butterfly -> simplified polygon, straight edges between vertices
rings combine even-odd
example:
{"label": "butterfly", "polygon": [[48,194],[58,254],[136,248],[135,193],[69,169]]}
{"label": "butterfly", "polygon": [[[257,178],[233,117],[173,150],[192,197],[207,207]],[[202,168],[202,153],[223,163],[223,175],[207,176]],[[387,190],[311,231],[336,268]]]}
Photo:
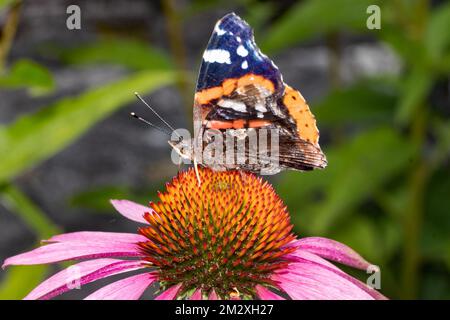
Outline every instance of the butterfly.
{"label": "butterfly", "polygon": [[[326,167],[327,160],[319,145],[319,132],[316,125],[316,120],[304,98],[298,91],[285,84],[278,68],[267,56],[262,53],[255,42],[252,29],[247,23],[234,13],[229,13],[217,22],[203,56],[197,83],[193,109],[194,119],[194,138],[173,135],[169,143],[178,155],[194,163],[196,170],[199,164],[215,170],[225,170],[236,169],[258,173],[272,174],[287,169],[299,170],[303,171]],[[262,140],[272,142],[261,148]],[[227,142],[229,137],[235,139],[231,145]],[[261,141],[261,133],[267,134]],[[260,141],[251,140],[256,136]]]}

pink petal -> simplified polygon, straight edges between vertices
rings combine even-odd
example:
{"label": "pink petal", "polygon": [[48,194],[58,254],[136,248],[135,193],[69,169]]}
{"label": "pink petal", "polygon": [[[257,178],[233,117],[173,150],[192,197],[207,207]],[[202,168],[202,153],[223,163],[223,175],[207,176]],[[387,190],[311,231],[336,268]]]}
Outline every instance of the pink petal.
{"label": "pink petal", "polygon": [[[368,294],[374,299],[379,300],[388,300],[388,298],[383,295],[375,289],[367,285],[345,273],[341,271],[340,272],[340,276],[341,276],[351,282],[362,290],[364,291]],[[335,272],[337,271],[332,271]]]}
{"label": "pink petal", "polygon": [[200,288],[198,290],[197,288],[190,298],[190,300],[203,300],[202,297],[202,292]]}
{"label": "pink petal", "polygon": [[61,294],[72,289],[71,285],[79,284],[80,286],[112,275],[145,267],[145,265],[140,261],[129,261],[113,259],[97,259],[83,262],[74,265],[57,273],[37,286],[37,287],[24,298],[25,300],[48,299]]}
{"label": "pink petal", "polygon": [[69,260],[101,258],[108,257],[128,257],[141,256],[142,254],[137,246],[138,245],[118,242],[109,244],[105,243],[85,242],[64,242],[62,243],[54,243],[42,246],[31,251],[20,254],[6,259],[2,267],[4,268],[10,265],[28,265],[43,264]]}
{"label": "pink petal", "polygon": [[84,299],[87,300],[138,300],[142,295],[147,288],[156,280],[156,276],[151,273],[145,273],[136,275],[117,281],[106,286],[96,291]]}
{"label": "pink petal", "polygon": [[272,280],[276,281],[279,287],[285,291],[292,299],[307,300],[370,300],[375,299],[368,292],[347,278],[342,276],[343,272],[328,267],[311,261],[304,261],[292,263],[283,271],[277,272],[272,276]]}
{"label": "pink petal", "polygon": [[375,299],[379,300],[383,300],[388,299],[376,290],[367,286],[367,285],[356,279],[350,276],[334,265],[328,261],[312,253],[299,249],[294,252],[286,257],[292,261],[301,263],[307,261],[312,262],[316,264],[321,265],[326,268],[331,270],[354,284],[355,285],[369,294]]}
{"label": "pink petal", "polygon": [[337,269],[335,270],[340,270],[340,269],[328,261],[324,259],[319,256],[307,251],[305,251],[301,249],[297,249],[297,250],[285,256],[286,258],[295,262],[298,261],[302,261],[306,260],[310,261],[327,266],[327,267]]}
{"label": "pink petal", "polygon": [[77,242],[75,241],[86,242],[88,241],[93,242],[105,242],[107,243],[116,242],[133,243],[144,242],[148,240],[147,238],[139,234],[127,233],[101,232],[97,232],[84,231],[80,232],[67,233],[54,236],[43,242]]}
{"label": "pink petal", "polygon": [[112,205],[114,206],[117,211],[127,218],[134,221],[146,224],[149,224],[144,218],[144,214],[147,212],[151,213],[153,210],[150,208],[136,203],[131,201],[125,200],[111,200]]}
{"label": "pink petal", "polygon": [[208,299],[209,300],[218,300],[218,297],[214,289],[212,289],[209,294]]}
{"label": "pink petal", "polygon": [[300,248],[315,254],[323,258],[327,259],[346,265],[359,269],[366,270],[371,264],[368,262],[352,249],[345,245],[336,241],[330,239],[319,237],[308,237],[295,241],[295,244]]}
{"label": "pink petal", "polygon": [[176,285],[175,285],[166,290],[155,298],[155,300],[173,300],[175,299],[182,284],[181,283]]}
{"label": "pink petal", "polygon": [[263,286],[259,285],[256,286],[256,291],[259,298],[263,300],[285,300],[284,298],[276,294]]}

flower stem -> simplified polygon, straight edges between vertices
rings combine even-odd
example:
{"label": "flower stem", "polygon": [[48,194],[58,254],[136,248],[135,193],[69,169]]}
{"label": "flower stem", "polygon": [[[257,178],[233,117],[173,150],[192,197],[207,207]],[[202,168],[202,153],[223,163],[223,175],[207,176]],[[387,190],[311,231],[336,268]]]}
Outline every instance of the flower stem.
{"label": "flower stem", "polygon": [[187,68],[187,64],[186,49],[182,37],[183,31],[181,27],[181,18],[179,13],[173,0],[162,0],[162,6],[166,21],[168,30],[170,45],[173,57],[174,57],[177,69],[179,70],[178,74],[177,85],[182,97],[184,105],[190,110],[192,107],[192,102],[193,98],[192,96],[193,88],[190,87],[190,82],[186,72]]}
{"label": "flower stem", "polygon": [[417,298],[419,287],[419,278],[421,261],[420,244],[421,232],[424,214],[424,203],[427,185],[431,171],[429,164],[423,156],[423,146],[426,140],[427,124],[426,108],[420,108],[421,112],[417,113],[413,120],[412,126],[411,137],[412,142],[417,146],[416,162],[411,171],[409,179],[409,199],[403,215],[404,243],[403,253],[404,257],[403,263],[402,294],[404,299],[413,299]]}
{"label": "flower stem", "polygon": [[2,31],[2,36],[0,40],[0,72],[2,72],[4,68],[6,61],[8,55],[12,45],[14,37],[16,33],[19,20],[22,3],[21,1],[17,1],[11,7],[6,18],[5,24]]}
{"label": "flower stem", "polygon": [[338,31],[336,31],[328,34],[326,40],[328,51],[329,58],[329,62],[328,69],[331,80],[331,84],[333,89],[340,88],[342,84],[340,68],[340,64],[342,53],[340,42],[340,36]]}
{"label": "flower stem", "polygon": [[[420,247],[421,234],[425,208],[424,209],[427,184],[433,170],[431,165],[424,156],[424,147],[426,143],[426,137],[428,126],[428,106],[425,97],[422,101],[418,101],[418,106],[412,118],[410,136],[410,140],[416,148],[416,154],[414,162],[410,172],[408,191],[408,203],[403,214],[403,230],[404,234],[402,288],[402,299],[416,299],[418,296],[420,281],[421,254]],[[412,10],[415,19],[409,19],[406,28],[409,29],[410,36],[417,41],[422,41],[429,16],[429,0],[418,0]],[[402,8],[402,12],[406,12],[407,8]]]}

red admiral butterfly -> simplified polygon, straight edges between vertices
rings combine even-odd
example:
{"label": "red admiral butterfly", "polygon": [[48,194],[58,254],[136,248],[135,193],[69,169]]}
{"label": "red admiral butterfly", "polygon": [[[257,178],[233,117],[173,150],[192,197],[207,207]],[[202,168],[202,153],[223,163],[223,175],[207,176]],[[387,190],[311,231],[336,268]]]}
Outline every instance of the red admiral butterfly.
{"label": "red admiral butterfly", "polygon": [[[192,160],[197,168],[198,163],[216,170],[238,169],[260,173],[264,168],[268,172],[275,173],[283,169],[308,170],[326,167],[327,161],[319,145],[319,134],[314,117],[301,93],[285,84],[278,68],[266,55],[262,54],[254,40],[252,28],[236,14],[230,13],[217,22],[204,54],[197,83],[194,105],[194,139],[184,139],[180,137],[168,142],[182,158]],[[229,134],[248,145],[249,135],[262,132],[276,132],[277,155],[275,164],[257,150],[252,153],[249,147],[242,153],[243,161],[211,162],[209,157],[203,154],[211,140],[217,140],[217,135],[222,136]],[[236,151],[236,144],[230,146],[224,143],[225,152]],[[214,139],[204,133],[209,131],[215,132]],[[272,153],[275,146],[271,145],[268,151]]]}

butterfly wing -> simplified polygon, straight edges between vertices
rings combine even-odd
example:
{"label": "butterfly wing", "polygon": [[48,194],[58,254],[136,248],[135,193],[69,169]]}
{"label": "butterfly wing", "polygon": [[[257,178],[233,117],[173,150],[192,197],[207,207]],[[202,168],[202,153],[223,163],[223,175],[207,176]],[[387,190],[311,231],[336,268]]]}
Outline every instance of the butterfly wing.
{"label": "butterfly wing", "polygon": [[266,55],[262,54],[254,40],[252,28],[236,14],[232,13],[227,15],[217,22],[207,47],[204,53],[197,84],[194,107],[194,124],[195,136],[198,142],[204,130],[208,128],[222,130],[230,129],[261,128],[274,128],[281,129],[279,154],[281,167],[302,170],[326,167],[326,161],[318,143],[319,134],[314,117],[305,101],[299,92],[284,84],[281,73],[276,66]]}
{"label": "butterfly wing", "polygon": [[[282,95],[284,88],[281,73],[268,57],[261,53],[254,40],[253,33],[249,25],[234,13],[230,13],[218,21],[215,27],[203,56],[196,89],[194,112],[194,120],[200,123],[205,119],[207,114],[212,111],[222,97],[227,97],[238,89],[248,85],[253,85],[272,94]],[[234,108],[237,113],[235,118],[246,116],[240,102],[233,104],[231,99],[227,99],[222,109],[230,109]]]}
{"label": "butterfly wing", "polygon": [[230,13],[218,21],[215,27],[203,56],[203,60],[200,69],[196,90],[198,92],[215,87],[222,86],[223,82],[228,79],[237,79],[248,74],[252,74],[261,76],[271,81],[276,90],[283,90],[283,83],[281,73],[269,58],[263,54],[255,43],[252,29],[246,22],[233,13]]}

